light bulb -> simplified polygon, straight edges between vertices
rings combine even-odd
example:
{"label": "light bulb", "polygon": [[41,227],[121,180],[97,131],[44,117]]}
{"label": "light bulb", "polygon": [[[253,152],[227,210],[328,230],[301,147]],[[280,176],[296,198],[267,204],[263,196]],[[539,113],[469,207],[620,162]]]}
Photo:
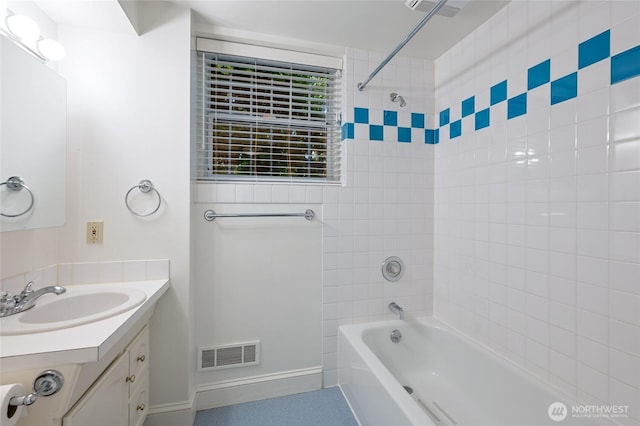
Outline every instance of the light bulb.
{"label": "light bulb", "polygon": [[6,18],[6,24],[9,31],[15,36],[22,40],[37,40],[40,35],[40,30],[38,24],[29,17],[22,15],[11,15]]}
{"label": "light bulb", "polygon": [[66,52],[64,48],[58,41],[49,39],[42,39],[37,42],[37,48],[41,55],[50,60],[58,61],[64,58]]}

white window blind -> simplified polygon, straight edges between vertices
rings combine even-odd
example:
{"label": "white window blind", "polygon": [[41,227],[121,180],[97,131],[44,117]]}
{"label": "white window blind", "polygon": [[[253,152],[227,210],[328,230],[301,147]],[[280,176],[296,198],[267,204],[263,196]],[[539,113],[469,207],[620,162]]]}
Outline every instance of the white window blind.
{"label": "white window blind", "polygon": [[341,71],[337,69],[206,52],[198,52],[199,80],[201,84],[201,97],[198,101],[198,125],[201,135],[197,148],[197,176],[199,180],[233,180],[307,182],[340,182],[340,154],[341,140],[340,115]]}

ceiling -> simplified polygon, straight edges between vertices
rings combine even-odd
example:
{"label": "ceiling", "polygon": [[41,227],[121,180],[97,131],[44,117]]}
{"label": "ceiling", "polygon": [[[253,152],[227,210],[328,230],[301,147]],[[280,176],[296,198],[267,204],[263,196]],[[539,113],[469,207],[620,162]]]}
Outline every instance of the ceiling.
{"label": "ceiling", "polygon": [[[339,51],[345,47],[351,47],[370,50],[385,54],[391,52],[407,35],[424,16],[425,12],[409,10],[404,0],[186,0],[163,1],[143,0],[138,3],[138,19],[144,20],[144,15],[159,5],[193,9],[197,33],[237,41],[256,41],[263,44],[300,46],[309,50],[321,52]],[[447,4],[453,6],[467,4],[452,18],[435,15],[402,50],[403,55],[429,59],[435,59],[461,40],[505,5],[508,1],[473,0],[460,2],[452,0]],[[119,18],[114,15],[114,5],[119,6],[115,0],[41,0],[36,2],[52,19],[62,25],[91,26],[101,28],[112,26],[111,30],[122,31],[124,13]],[[132,4],[130,0],[120,0],[120,2]]]}

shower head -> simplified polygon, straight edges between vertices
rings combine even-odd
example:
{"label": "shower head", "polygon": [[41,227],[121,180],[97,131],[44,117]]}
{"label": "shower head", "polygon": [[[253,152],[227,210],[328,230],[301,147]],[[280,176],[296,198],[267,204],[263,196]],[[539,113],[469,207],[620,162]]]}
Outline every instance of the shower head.
{"label": "shower head", "polygon": [[399,102],[400,107],[405,107],[406,105],[406,103],[402,96],[401,96],[394,92],[390,94],[390,98],[392,102]]}
{"label": "shower head", "polygon": [[[454,17],[470,0],[450,0],[436,14],[447,17]],[[406,6],[413,11],[429,12],[437,2],[428,0],[407,0],[405,3]]]}

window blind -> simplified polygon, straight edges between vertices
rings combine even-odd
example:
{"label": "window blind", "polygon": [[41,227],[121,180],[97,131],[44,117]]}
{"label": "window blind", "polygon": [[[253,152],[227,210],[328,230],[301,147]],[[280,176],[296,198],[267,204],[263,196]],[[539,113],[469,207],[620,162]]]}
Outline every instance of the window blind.
{"label": "window blind", "polygon": [[196,150],[198,180],[237,180],[307,182],[339,182],[341,159],[340,155],[341,141],[340,116],[341,71],[336,69],[207,52],[198,52],[199,80],[201,84],[201,97],[198,101],[198,123],[201,136]]}

